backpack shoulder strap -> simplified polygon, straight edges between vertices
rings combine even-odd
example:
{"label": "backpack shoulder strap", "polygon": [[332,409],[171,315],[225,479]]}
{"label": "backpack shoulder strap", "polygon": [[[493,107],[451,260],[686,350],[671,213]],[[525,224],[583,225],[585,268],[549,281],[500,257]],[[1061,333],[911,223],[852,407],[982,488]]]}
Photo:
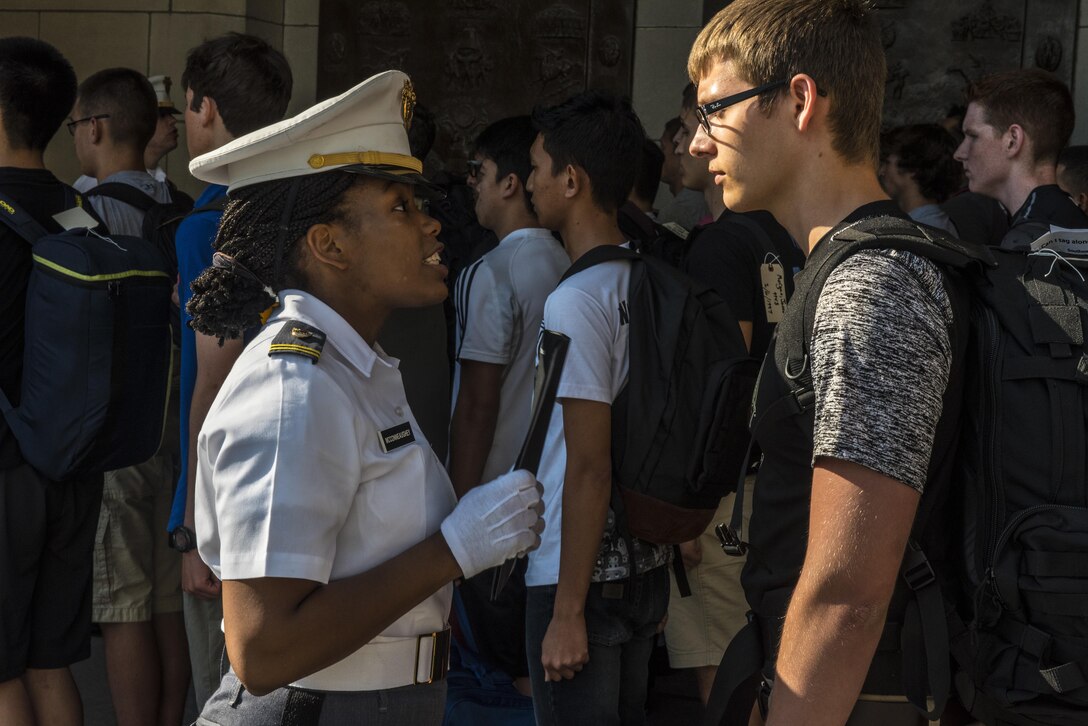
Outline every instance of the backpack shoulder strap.
{"label": "backpack shoulder strap", "polygon": [[630,249],[616,245],[604,244],[591,249],[581,256],[564,274],[560,280],[561,283],[572,276],[599,263],[616,260],[645,260],[642,256]]}
{"label": "backpack shoulder strap", "polygon": [[6,195],[0,194],[0,221],[26,241],[32,245],[39,239],[49,234],[46,229],[28,213],[23,210],[15,201]]}
{"label": "backpack shoulder strap", "polygon": [[160,203],[139,189],[128,184],[117,182],[106,182],[86,191],[85,196],[105,196],[122,202],[147,212]]}
{"label": "backpack shoulder strap", "polygon": [[786,355],[787,373],[797,376],[800,383],[807,374],[807,355],[818,302],[824,284],[840,263],[855,253],[865,249],[891,249],[911,252],[947,268],[961,269],[995,267],[996,263],[991,252],[982,246],[958,240],[940,231],[898,217],[878,216],[839,226],[812,251],[803,270],[795,278],[795,296],[804,307],[800,314],[787,315],[779,325],[780,355]]}

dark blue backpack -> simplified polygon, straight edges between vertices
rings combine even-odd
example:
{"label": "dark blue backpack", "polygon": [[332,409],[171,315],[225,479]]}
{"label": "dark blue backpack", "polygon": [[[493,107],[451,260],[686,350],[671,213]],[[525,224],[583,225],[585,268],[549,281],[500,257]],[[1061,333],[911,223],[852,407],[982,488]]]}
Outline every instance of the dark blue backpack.
{"label": "dark blue backpack", "polygon": [[0,390],[0,409],[27,462],[51,480],[61,481],[141,463],[156,453],[162,438],[171,380],[171,335],[169,317],[173,281],[161,252],[140,238],[102,235],[82,228],[52,235],[10,199],[0,196],[0,219],[32,246],[33,267],[28,282],[25,311],[25,344],[19,405],[14,407],[6,394]]}

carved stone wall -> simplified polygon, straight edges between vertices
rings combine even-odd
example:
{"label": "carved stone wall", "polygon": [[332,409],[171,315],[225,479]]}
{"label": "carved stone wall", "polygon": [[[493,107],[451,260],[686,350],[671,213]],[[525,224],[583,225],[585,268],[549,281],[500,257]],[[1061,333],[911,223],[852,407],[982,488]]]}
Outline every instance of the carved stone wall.
{"label": "carved stone wall", "polygon": [[890,125],[939,120],[952,104],[962,104],[966,85],[989,73],[1018,68],[1040,67],[1052,72],[1072,87],[1077,20],[1077,3],[1070,0],[971,0],[952,2],[945,0],[876,0],[888,62],[888,76],[885,103],[885,124]]}
{"label": "carved stone wall", "polygon": [[[879,14],[888,65],[888,81],[885,102],[885,122],[887,126],[940,120],[952,105],[962,104],[967,85],[988,73],[1019,68],[1040,67],[1052,72],[1073,88],[1078,3],[1074,0],[873,0]],[[703,0],[704,23],[731,0]]]}
{"label": "carved stone wall", "polygon": [[590,86],[630,94],[635,0],[360,0],[321,0],[317,98],[329,98],[382,69],[400,69],[411,75],[420,102],[435,113],[438,131],[435,150],[441,158],[454,164],[465,158],[472,140],[489,123],[505,116],[529,112],[536,103],[554,103]]}

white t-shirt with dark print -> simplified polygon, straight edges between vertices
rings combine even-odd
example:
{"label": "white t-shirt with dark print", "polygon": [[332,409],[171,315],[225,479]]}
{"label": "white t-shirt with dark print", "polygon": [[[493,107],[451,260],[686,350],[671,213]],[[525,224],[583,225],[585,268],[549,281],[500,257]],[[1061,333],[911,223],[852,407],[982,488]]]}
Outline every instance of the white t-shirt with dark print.
{"label": "white t-shirt with dark print", "polygon": [[[571,340],[557,394],[557,399],[572,398],[612,404],[627,381],[629,368],[629,317],[627,300],[631,263],[624,261],[608,261],[588,268],[563,281],[548,298],[544,310],[544,328],[566,334]],[[545,526],[540,547],[529,555],[526,583],[529,587],[558,584],[562,530],[562,501],[566,467],[566,452],[562,405],[557,405],[553,411],[545,442],[538,477],[544,488]],[[594,582],[622,580],[630,575],[631,562],[625,540],[616,533],[614,515],[610,510],[592,576]],[[667,563],[668,549],[634,540],[634,565],[637,574]]]}

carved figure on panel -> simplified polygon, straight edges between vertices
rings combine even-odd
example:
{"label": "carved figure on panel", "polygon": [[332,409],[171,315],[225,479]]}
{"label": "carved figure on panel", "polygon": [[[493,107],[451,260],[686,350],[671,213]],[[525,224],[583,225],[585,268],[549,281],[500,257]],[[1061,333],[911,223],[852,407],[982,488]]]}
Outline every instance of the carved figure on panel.
{"label": "carved figure on panel", "polygon": [[448,86],[457,91],[468,91],[480,88],[494,67],[494,61],[484,50],[478,38],[476,28],[470,26],[465,28],[460,44],[447,54],[447,65],[445,71],[445,79]]}
{"label": "carved figure on panel", "polygon": [[609,34],[603,37],[598,47],[597,51],[598,59],[603,66],[611,68],[616,66],[619,62],[622,56],[622,47],[620,39],[614,35]]}
{"label": "carved figure on panel", "polygon": [[488,14],[493,13],[499,9],[499,4],[498,0],[450,0],[450,5],[459,17],[468,17],[477,18]]}
{"label": "carved figure on panel", "polygon": [[998,15],[991,0],[985,0],[976,10],[957,19],[952,24],[952,39],[956,41],[985,40],[1002,40],[1008,42],[1020,42],[1023,36],[1023,26],[1022,19],[1009,15]]}
{"label": "carved figure on panel", "polygon": [[1052,35],[1048,35],[1041,39],[1036,47],[1035,56],[1035,62],[1036,66],[1050,72],[1054,72],[1060,67],[1063,54],[1063,48],[1060,39]]}
{"label": "carved figure on panel", "polygon": [[584,63],[580,60],[569,57],[564,50],[551,47],[542,47],[535,56],[536,66],[534,80],[541,88],[546,100],[553,101],[579,91],[584,79]]}
{"label": "carved figure on panel", "polygon": [[886,82],[889,87],[891,97],[898,101],[902,99],[907,80],[911,74],[910,72],[902,61],[898,61],[889,66],[887,73],[887,80]]}
{"label": "carved figure on panel", "polygon": [[393,0],[370,0],[359,6],[356,16],[356,25],[358,33],[363,36],[376,36],[380,37],[405,36],[409,34],[411,27],[411,13],[406,3]]}
{"label": "carved figure on panel", "polygon": [[451,142],[451,150],[460,150],[461,155],[466,155],[471,143],[490,121],[489,113],[483,105],[464,99],[448,101],[443,110],[439,113],[437,124],[445,133]]}
{"label": "carved figure on panel", "polygon": [[540,39],[584,39],[586,35],[586,22],[585,17],[566,4],[557,3],[539,12],[534,18],[533,25],[534,34]]}
{"label": "carved figure on panel", "polygon": [[897,39],[896,22],[894,19],[885,21],[881,25],[881,35],[883,47],[886,51],[892,47],[893,47]]}

